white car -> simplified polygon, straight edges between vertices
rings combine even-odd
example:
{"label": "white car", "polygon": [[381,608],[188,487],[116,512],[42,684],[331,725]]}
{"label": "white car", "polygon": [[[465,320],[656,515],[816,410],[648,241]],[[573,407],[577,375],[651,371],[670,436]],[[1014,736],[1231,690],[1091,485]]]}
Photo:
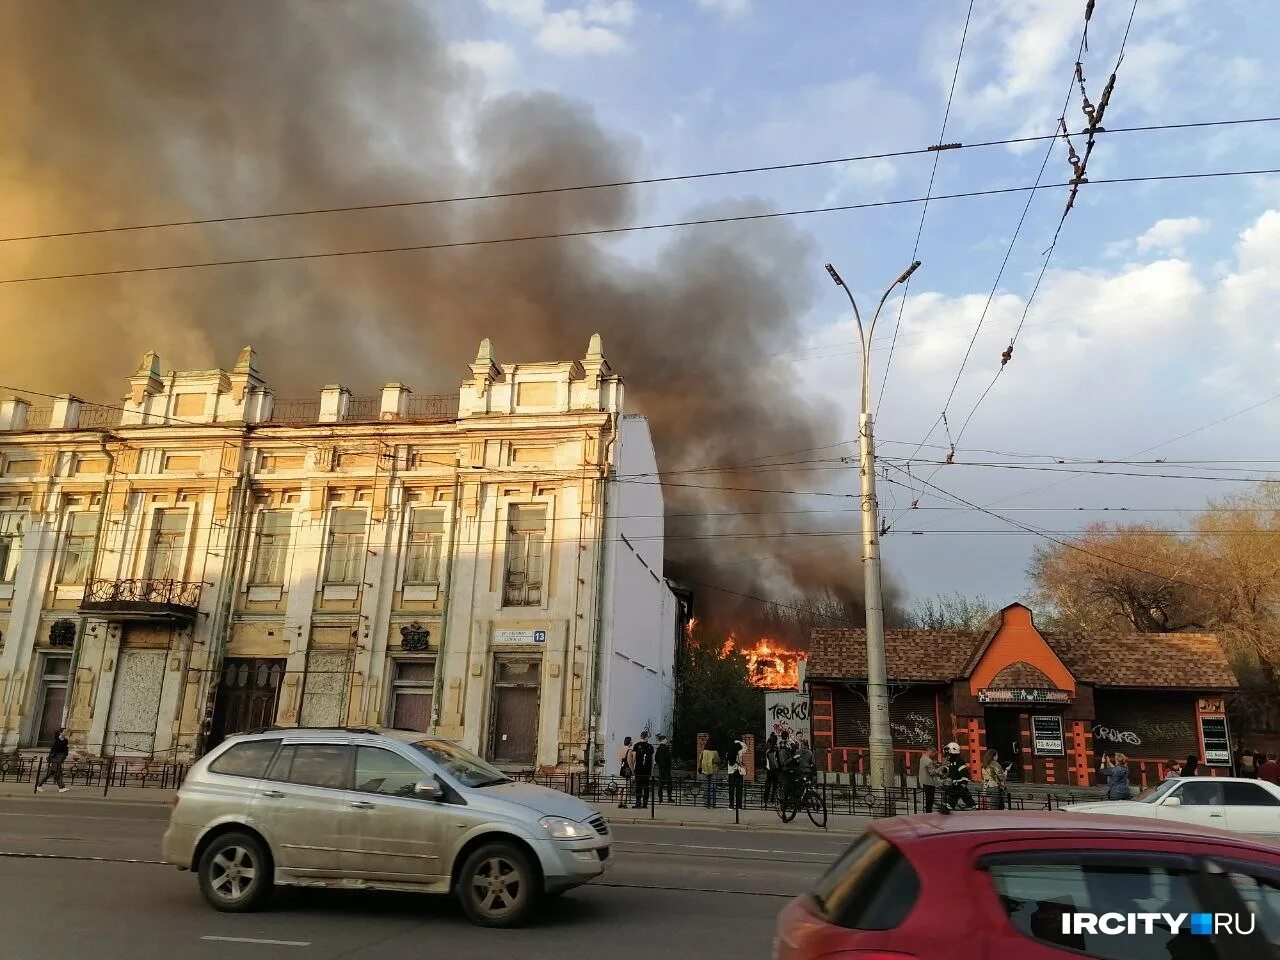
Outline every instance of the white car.
{"label": "white car", "polygon": [[1280,787],[1261,780],[1230,777],[1191,777],[1169,779],[1144,791],[1132,800],[1076,803],[1062,807],[1066,811],[1133,816],[1210,827],[1280,840]]}

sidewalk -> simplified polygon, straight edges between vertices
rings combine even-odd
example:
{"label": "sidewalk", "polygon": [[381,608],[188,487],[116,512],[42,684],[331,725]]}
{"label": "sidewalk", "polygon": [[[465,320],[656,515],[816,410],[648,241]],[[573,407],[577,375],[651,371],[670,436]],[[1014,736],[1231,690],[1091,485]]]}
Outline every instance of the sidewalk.
{"label": "sidewalk", "polygon": [[50,783],[43,792],[35,793],[31,782],[0,782],[0,798],[27,799],[51,799],[141,804],[166,805],[171,803],[176,790],[151,787],[111,787],[105,797],[101,786],[73,786],[65,793],[61,793]]}
{"label": "sidewalk", "polygon": [[826,830],[815,827],[803,813],[790,823],[783,823],[774,810],[756,808],[739,810],[736,823],[733,810],[722,805],[711,809],[697,805],[675,805],[657,804],[651,817],[649,808],[618,807],[616,803],[602,802],[590,802],[591,806],[598,810],[612,824],[629,824],[696,827],[736,830],[775,830],[789,832],[854,835],[862,832],[871,818],[863,816],[830,815]]}

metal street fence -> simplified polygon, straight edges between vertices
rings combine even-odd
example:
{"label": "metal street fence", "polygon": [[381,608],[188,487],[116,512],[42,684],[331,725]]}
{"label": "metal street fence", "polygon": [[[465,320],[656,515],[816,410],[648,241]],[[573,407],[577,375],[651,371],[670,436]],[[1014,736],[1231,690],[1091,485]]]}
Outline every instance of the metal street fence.
{"label": "metal street fence", "polygon": [[[112,787],[148,787],[177,790],[185,777],[189,765],[183,763],[154,761],[143,758],[121,758],[67,760],[63,765],[61,775],[66,786],[100,789],[105,797]],[[0,756],[0,782],[31,783],[34,791],[50,770],[46,757]]]}

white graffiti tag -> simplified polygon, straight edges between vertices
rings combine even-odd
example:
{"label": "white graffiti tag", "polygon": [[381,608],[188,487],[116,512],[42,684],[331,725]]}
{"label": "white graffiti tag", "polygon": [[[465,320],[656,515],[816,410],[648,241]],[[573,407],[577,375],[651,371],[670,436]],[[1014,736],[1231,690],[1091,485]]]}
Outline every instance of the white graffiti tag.
{"label": "white graffiti tag", "polygon": [[1102,740],[1114,743],[1121,743],[1139,747],[1142,743],[1141,738],[1133,731],[1117,729],[1099,725],[1093,727],[1093,736],[1095,740]]}

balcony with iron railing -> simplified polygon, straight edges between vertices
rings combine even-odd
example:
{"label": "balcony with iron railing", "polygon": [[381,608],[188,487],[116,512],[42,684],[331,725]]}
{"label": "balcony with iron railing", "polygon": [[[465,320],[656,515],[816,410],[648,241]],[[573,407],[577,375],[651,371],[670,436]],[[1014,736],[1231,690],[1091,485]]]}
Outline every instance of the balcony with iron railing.
{"label": "balcony with iron railing", "polygon": [[92,579],[87,584],[80,607],[81,613],[91,613],[111,619],[194,619],[198,609],[202,586],[199,582],[138,578],[134,579]]}

